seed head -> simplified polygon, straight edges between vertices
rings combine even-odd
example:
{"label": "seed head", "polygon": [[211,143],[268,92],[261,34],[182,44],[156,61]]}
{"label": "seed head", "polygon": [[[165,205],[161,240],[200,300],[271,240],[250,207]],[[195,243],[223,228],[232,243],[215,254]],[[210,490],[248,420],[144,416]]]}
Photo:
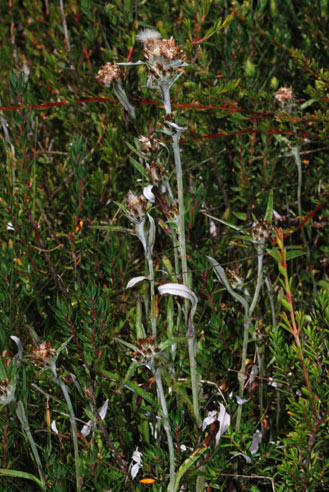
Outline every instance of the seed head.
{"label": "seed head", "polygon": [[290,104],[294,102],[293,90],[292,86],[288,87],[281,87],[275,94],[275,98],[277,102],[281,104],[281,106],[286,106],[284,105]]}
{"label": "seed head", "polygon": [[264,219],[260,218],[257,222],[253,223],[252,227],[252,231],[251,233],[253,240],[260,243],[264,243],[268,240],[271,240],[273,232],[273,229],[270,223]]}
{"label": "seed head", "polygon": [[118,67],[116,62],[112,63],[108,63],[102,67],[103,68],[98,71],[98,75],[96,76],[96,80],[100,83],[106,87],[110,87],[113,81],[119,81],[122,75],[121,71]]}
{"label": "seed head", "polygon": [[147,28],[147,29],[142,30],[137,34],[136,39],[136,40],[141,42],[144,44],[148,44],[153,42],[156,40],[161,39],[161,34],[157,31],[156,30]]}
{"label": "seed head", "polygon": [[48,365],[53,357],[56,355],[56,351],[52,348],[51,344],[44,341],[39,345],[36,347],[32,347],[32,357],[34,360],[36,365],[40,366],[44,365]]}
{"label": "seed head", "polygon": [[126,205],[129,215],[129,217],[135,221],[138,221],[143,219],[145,215],[147,203],[143,195],[138,196],[130,190],[127,197]]}
{"label": "seed head", "polygon": [[14,399],[14,387],[6,380],[1,380],[0,383],[0,405],[7,405],[13,401]]}
{"label": "seed head", "polygon": [[141,145],[142,151],[146,153],[148,153],[153,152],[157,150],[159,146],[159,144],[157,140],[150,136],[151,137],[141,135],[138,139]]}
{"label": "seed head", "polygon": [[160,72],[163,70],[163,66],[161,63],[161,59],[163,59],[165,64],[165,62],[169,62],[175,60],[185,60],[186,56],[185,52],[181,48],[181,46],[176,46],[174,38],[172,36],[168,39],[156,40],[152,42],[145,45],[144,50],[145,57],[150,61],[155,58],[157,62],[157,68]]}

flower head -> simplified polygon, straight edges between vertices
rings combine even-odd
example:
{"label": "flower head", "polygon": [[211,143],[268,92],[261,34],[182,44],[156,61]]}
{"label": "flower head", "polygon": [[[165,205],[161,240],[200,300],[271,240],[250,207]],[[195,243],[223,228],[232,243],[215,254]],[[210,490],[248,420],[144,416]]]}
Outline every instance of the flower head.
{"label": "flower head", "polygon": [[251,234],[254,241],[260,243],[264,243],[268,240],[271,240],[273,232],[273,229],[270,223],[266,220],[261,218],[256,222],[253,223],[252,228]]}
{"label": "flower head", "polygon": [[282,106],[293,103],[294,101],[293,90],[292,86],[288,87],[280,87],[280,88],[275,94],[275,98],[278,103]]}
{"label": "flower head", "polygon": [[[150,60],[157,58],[163,58],[163,62],[167,62],[175,60],[182,60],[186,57],[185,53],[180,46],[176,46],[174,38],[172,36],[168,39],[156,40],[152,42],[147,44],[144,48],[144,53],[146,58]],[[158,60],[159,63],[162,60]]]}
{"label": "flower head", "polygon": [[50,365],[50,364],[53,360],[56,354],[56,350],[52,348],[51,344],[44,341],[44,342],[40,343],[37,347],[32,347],[32,357],[34,360],[36,365],[41,366],[46,365]]}
{"label": "flower head", "polygon": [[142,151],[146,153],[154,152],[159,149],[159,144],[157,139],[156,139],[151,136],[144,136],[142,135],[138,137],[138,141],[139,141],[141,145]]}
{"label": "flower head", "polygon": [[113,81],[119,81],[122,75],[121,71],[118,67],[116,62],[112,63],[108,63],[102,67],[103,68],[98,71],[98,75],[96,76],[96,80],[100,83],[106,87],[110,87]]}
{"label": "flower head", "polygon": [[14,387],[6,380],[1,380],[0,383],[0,405],[7,405],[13,401],[15,397],[14,395],[15,391]]}
{"label": "flower head", "polygon": [[170,83],[171,86],[181,73],[186,65],[185,61],[186,55],[180,46],[176,46],[175,40],[172,36],[168,39],[161,39],[161,35],[157,31],[150,29],[146,29],[137,34],[136,39],[144,44],[144,53],[150,73],[148,83],[148,87],[157,88],[160,83]]}
{"label": "flower head", "polygon": [[162,363],[166,358],[166,354],[162,352],[160,347],[155,344],[155,340],[153,336],[149,336],[151,337],[140,338],[135,341],[136,350],[132,354],[133,358],[143,364],[149,368],[157,361],[157,364]]}
{"label": "flower head", "polygon": [[146,200],[143,195],[138,196],[130,190],[127,197],[126,205],[127,211],[128,209],[129,216],[134,222],[143,220],[143,219],[145,215],[147,203]]}

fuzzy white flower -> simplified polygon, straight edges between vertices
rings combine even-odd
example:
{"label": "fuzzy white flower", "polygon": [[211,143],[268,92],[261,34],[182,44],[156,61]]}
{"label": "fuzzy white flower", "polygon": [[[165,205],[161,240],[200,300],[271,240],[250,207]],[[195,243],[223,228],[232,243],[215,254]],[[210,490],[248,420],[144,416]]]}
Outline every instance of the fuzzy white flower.
{"label": "fuzzy white flower", "polygon": [[7,405],[13,401],[14,401],[15,397],[15,389],[13,385],[9,384],[9,382],[5,380],[1,380],[0,383],[0,405],[4,405],[3,406]]}
{"label": "fuzzy white flower", "polygon": [[146,29],[139,31],[139,32],[136,37],[136,40],[141,42],[145,44],[150,43],[156,40],[161,39],[161,34],[157,31],[153,29],[146,28]]}

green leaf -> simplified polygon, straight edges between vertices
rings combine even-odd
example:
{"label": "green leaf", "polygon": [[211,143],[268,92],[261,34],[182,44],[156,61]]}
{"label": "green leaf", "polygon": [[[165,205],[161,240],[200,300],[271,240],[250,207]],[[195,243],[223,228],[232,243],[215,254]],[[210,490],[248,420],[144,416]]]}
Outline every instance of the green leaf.
{"label": "green leaf", "polygon": [[247,214],[245,213],[240,212],[236,212],[232,211],[233,215],[239,219],[240,220],[245,221],[247,218]]}
{"label": "green leaf", "polygon": [[188,341],[187,340],[187,337],[177,337],[169,339],[168,339],[161,343],[159,346],[161,350],[164,350],[173,345],[177,343],[184,342]]}
{"label": "green leaf", "polygon": [[271,190],[269,195],[267,203],[267,207],[265,216],[265,220],[269,223],[272,223],[273,209],[273,190]]}
{"label": "green leaf", "polygon": [[329,282],[325,281],[326,280],[322,280],[318,281],[319,288],[320,287],[321,287],[325,289],[329,290]]}
{"label": "green leaf", "polygon": [[[206,213],[203,214],[213,220],[217,221],[231,228],[240,232],[243,232],[243,230],[235,225],[218,218],[215,217]],[[244,215],[246,214],[241,214]]]}
{"label": "green leaf", "polygon": [[280,264],[278,266],[279,270],[285,279],[286,277],[287,279],[287,272],[285,268]]}
{"label": "green leaf", "polygon": [[272,256],[277,263],[281,263],[281,256],[280,252],[276,249],[266,249],[266,252],[271,256]]}
{"label": "green leaf", "polygon": [[286,309],[290,312],[291,312],[291,307],[289,303],[286,298],[283,297],[281,300],[281,302]]}
{"label": "green leaf", "polygon": [[21,478],[25,479],[32,480],[38,484],[42,490],[43,488],[41,481],[35,476],[29,473],[17,470],[7,469],[1,468],[0,471],[0,475],[10,477],[17,478]]}
{"label": "green leaf", "polygon": [[[153,396],[146,392],[139,386],[135,382],[131,381],[125,381],[125,386],[129,388],[137,394],[141,396],[143,398],[149,403],[153,405],[154,404],[154,400]],[[108,371],[104,369],[100,369],[100,373],[101,373],[106,377],[112,380],[119,382],[121,382],[121,377],[118,375],[114,373]]]}
{"label": "green leaf", "polygon": [[142,164],[141,164],[135,159],[131,156],[129,159],[131,164],[133,165],[138,172],[144,176],[144,178],[147,178],[146,170]]}

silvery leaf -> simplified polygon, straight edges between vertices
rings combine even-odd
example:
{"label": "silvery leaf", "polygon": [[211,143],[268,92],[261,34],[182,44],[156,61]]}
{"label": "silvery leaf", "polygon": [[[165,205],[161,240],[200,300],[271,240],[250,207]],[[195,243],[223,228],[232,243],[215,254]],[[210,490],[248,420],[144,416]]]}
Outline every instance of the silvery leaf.
{"label": "silvery leaf", "polygon": [[150,225],[149,230],[147,236],[147,254],[150,258],[152,256],[154,243],[155,241],[155,223],[153,217],[147,213],[147,215],[149,222]]}
{"label": "silvery leaf", "polygon": [[249,401],[249,399],[244,399],[240,397],[237,394],[236,397],[236,401],[238,405],[242,405]]}
{"label": "silvery leaf", "polygon": [[144,280],[148,280],[149,279],[145,276],[138,276],[136,277],[132,277],[134,278],[130,279],[126,286],[126,289],[131,288],[132,288],[137,284]]}
{"label": "silvery leaf", "polygon": [[105,419],[108,407],[108,405],[109,399],[107,399],[99,411],[99,414],[102,420],[104,420]]}
{"label": "silvery leaf", "polygon": [[57,427],[56,421],[54,419],[51,423],[51,428],[54,433],[59,434]]}
{"label": "silvery leaf", "polygon": [[261,443],[262,439],[262,435],[261,431],[257,429],[253,435],[252,443],[251,444],[249,448],[249,451],[251,455],[256,454],[259,448],[259,444]]}
{"label": "silvery leaf", "polygon": [[231,421],[230,415],[227,412],[225,407],[220,402],[220,411],[218,412],[214,410],[209,412],[207,417],[203,420],[202,425],[203,432],[206,428],[206,427],[212,424],[216,421],[220,422],[219,423],[219,429],[216,435],[216,444],[217,446],[222,435],[226,432],[230,425]]}
{"label": "silvery leaf", "polygon": [[16,354],[15,358],[16,356],[19,361],[22,358],[23,348],[22,344],[20,340],[17,336],[11,336],[10,338],[16,343],[18,349],[17,356]]}
{"label": "silvery leaf", "polygon": [[194,333],[193,318],[195,313],[198,300],[197,296],[191,289],[186,286],[182,284],[174,283],[167,283],[159,286],[158,288],[160,295],[169,294],[173,295],[177,295],[183,297],[191,302],[191,308],[188,314],[188,330],[186,336],[190,337],[194,337]]}
{"label": "silvery leaf", "polygon": [[246,463],[250,464],[252,462],[251,458],[247,455],[243,453],[237,453],[230,458],[231,460],[238,456],[242,456],[245,459]]}
{"label": "silvery leaf", "polygon": [[149,202],[154,203],[155,203],[155,196],[152,191],[153,186],[152,184],[143,188],[143,194],[144,196]]}

